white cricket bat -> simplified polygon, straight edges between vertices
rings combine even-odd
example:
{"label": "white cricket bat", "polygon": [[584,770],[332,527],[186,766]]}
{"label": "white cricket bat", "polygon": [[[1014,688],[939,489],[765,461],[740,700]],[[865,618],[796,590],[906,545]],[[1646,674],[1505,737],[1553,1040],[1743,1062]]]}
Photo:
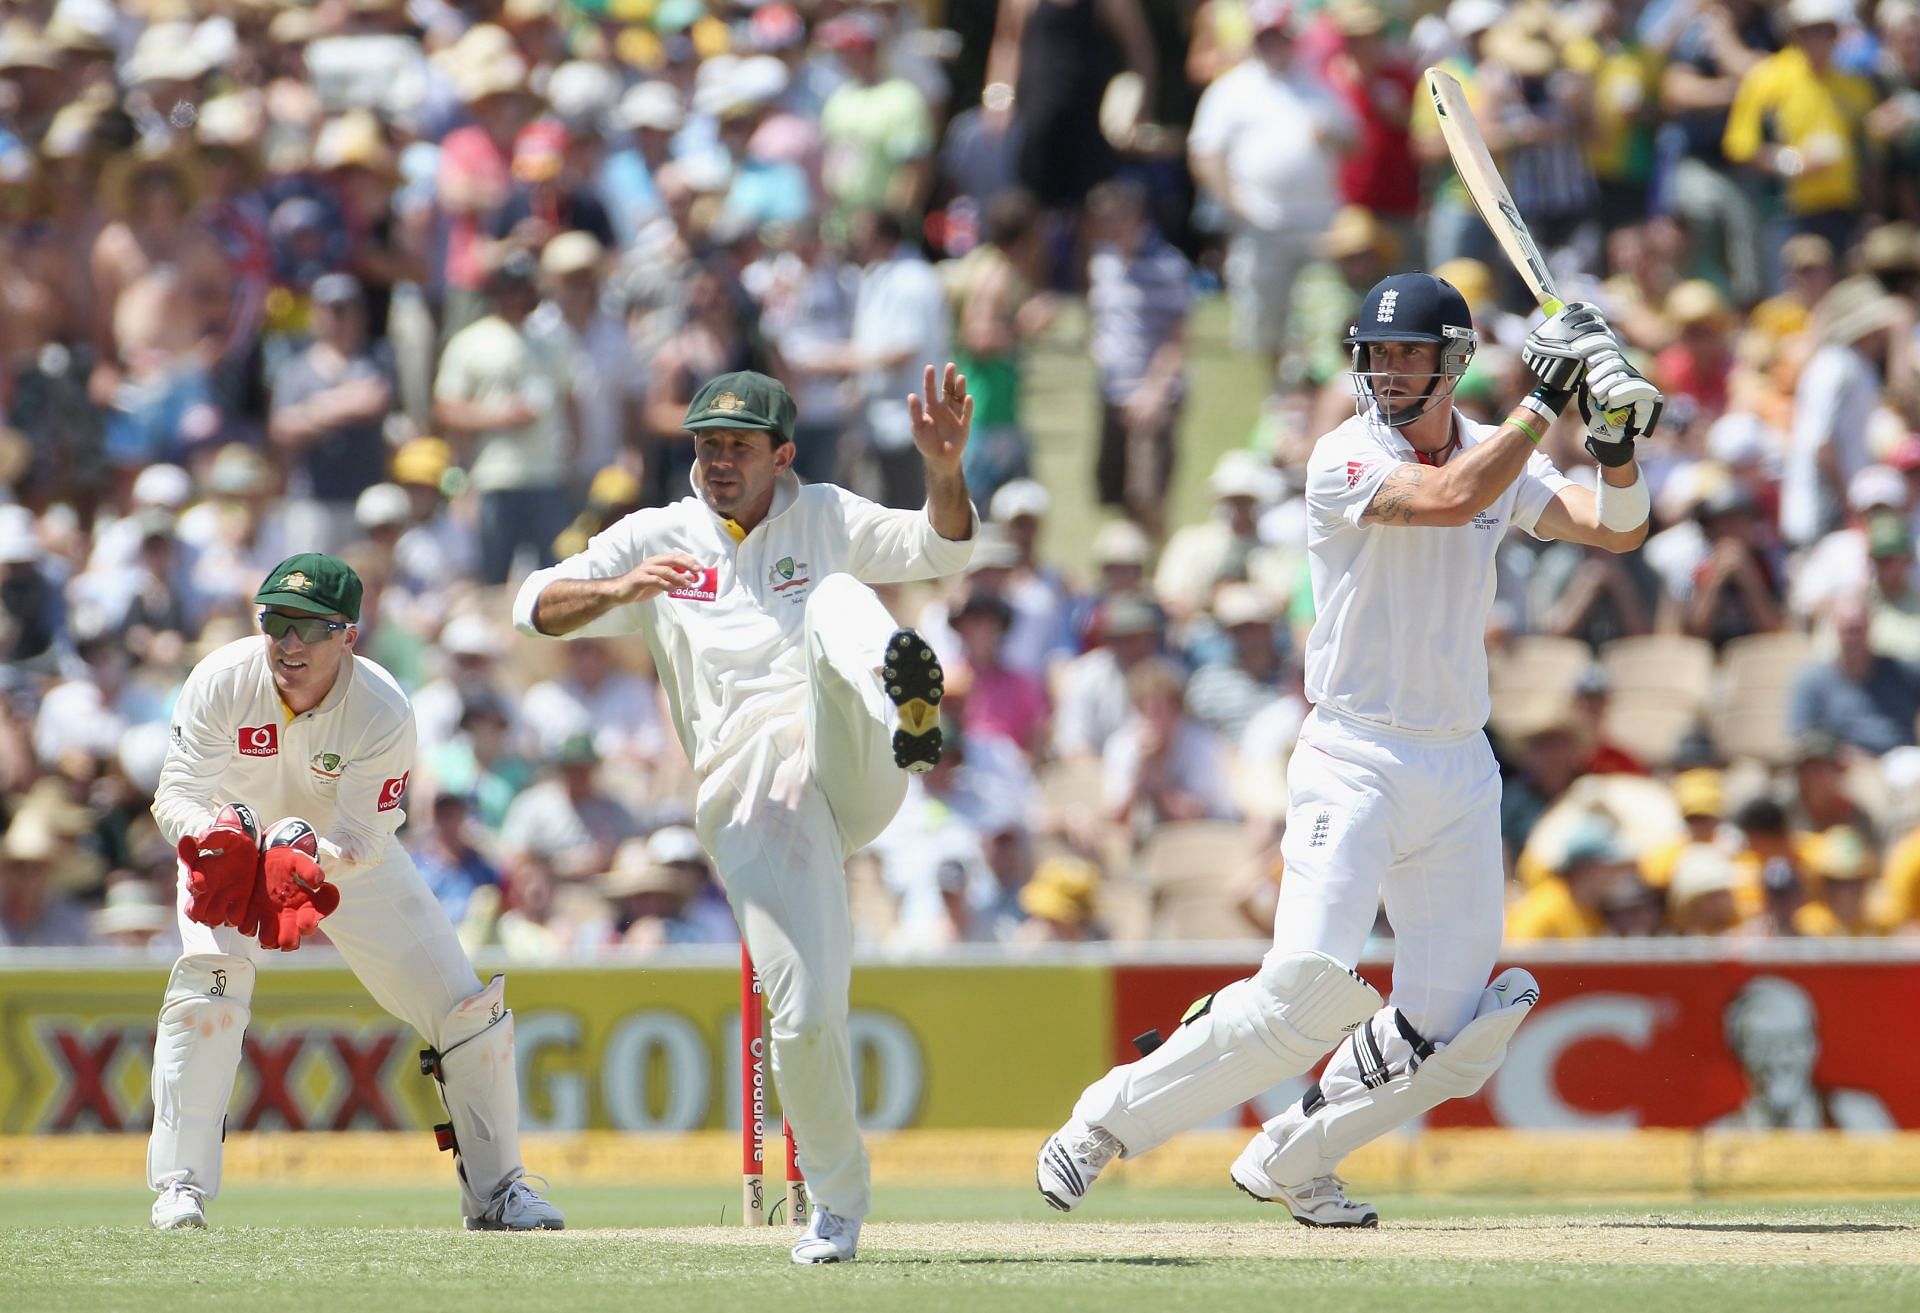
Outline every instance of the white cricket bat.
{"label": "white cricket bat", "polygon": [[1496,167],[1467,102],[1463,88],[1453,76],[1437,67],[1426,69],[1425,78],[1455,170],[1488,227],[1544,312],[1550,316],[1564,308],[1542,255]]}

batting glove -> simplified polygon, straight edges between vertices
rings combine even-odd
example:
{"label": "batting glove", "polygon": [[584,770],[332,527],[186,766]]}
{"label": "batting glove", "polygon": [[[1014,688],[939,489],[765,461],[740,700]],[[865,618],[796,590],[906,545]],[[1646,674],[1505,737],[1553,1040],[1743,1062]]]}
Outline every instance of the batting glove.
{"label": "batting glove", "polygon": [[1588,368],[1589,344],[1604,338],[1611,342],[1610,330],[1596,308],[1589,303],[1576,302],[1569,304],[1532,330],[1523,345],[1522,360],[1547,389],[1566,393],[1574,388]]}

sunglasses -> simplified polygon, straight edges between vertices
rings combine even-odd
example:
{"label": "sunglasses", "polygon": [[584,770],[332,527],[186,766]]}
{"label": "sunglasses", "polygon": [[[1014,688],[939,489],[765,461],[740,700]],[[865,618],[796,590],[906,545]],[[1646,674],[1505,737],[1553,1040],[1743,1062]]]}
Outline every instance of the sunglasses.
{"label": "sunglasses", "polygon": [[315,644],[327,641],[334,633],[351,628],[350,623],[333,621],[320,617],[299,617],[264,610],[259,613],[259,621],[264,632],[275,641],[283,640],[290,632],[297,633],[304,644]]}

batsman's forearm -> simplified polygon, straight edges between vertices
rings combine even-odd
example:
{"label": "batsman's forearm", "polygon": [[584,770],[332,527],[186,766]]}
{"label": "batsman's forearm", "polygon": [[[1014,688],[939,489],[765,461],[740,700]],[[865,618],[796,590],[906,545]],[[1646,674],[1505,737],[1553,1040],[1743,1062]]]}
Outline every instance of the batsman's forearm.
{"label": "batsman's forearm", "polygon": [[953,541],[964,541],[972,537],[973,512],[964,473],[957,467],[950,471],[938,470],[929,464],[926,471],[928,491],[928,516],[936,531],[943,538]]}
{"label": "batsman's forearm", "polygon": [[[1444,500],[1457,509],[1462,524],[1492,504],[1520,475],[1536,448],[1533,439],[1520,427],[1510,421],[1498,429],[1493,437],[1476,445],[1447,463],[1438,471],[1444,487]],[[1540,425],[1537,417],[1528,422]]]}
{"label": "batsman's forearm", "polygon": [[566,579],[553,580],[541,591],[533,610],[534,627],[541,633],[550,636],[562,636],[591,623],[625,601],[623,579]]}

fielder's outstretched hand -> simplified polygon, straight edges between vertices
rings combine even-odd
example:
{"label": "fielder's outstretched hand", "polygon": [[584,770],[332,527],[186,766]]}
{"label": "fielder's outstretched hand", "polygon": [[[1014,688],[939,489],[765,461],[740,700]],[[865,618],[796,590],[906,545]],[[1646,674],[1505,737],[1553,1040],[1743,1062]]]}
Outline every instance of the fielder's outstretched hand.
{"label": "fielder's outstretched hand", "polygon": [[974,399],[968,394],[966,379],[951,361],[946,366],[936,394],[936,371],[932,365],[925,366],[923,386],[925,401],[921,394],[909,394],[907,401],[915,446],[931,469],[958,473],[974,415]]}

